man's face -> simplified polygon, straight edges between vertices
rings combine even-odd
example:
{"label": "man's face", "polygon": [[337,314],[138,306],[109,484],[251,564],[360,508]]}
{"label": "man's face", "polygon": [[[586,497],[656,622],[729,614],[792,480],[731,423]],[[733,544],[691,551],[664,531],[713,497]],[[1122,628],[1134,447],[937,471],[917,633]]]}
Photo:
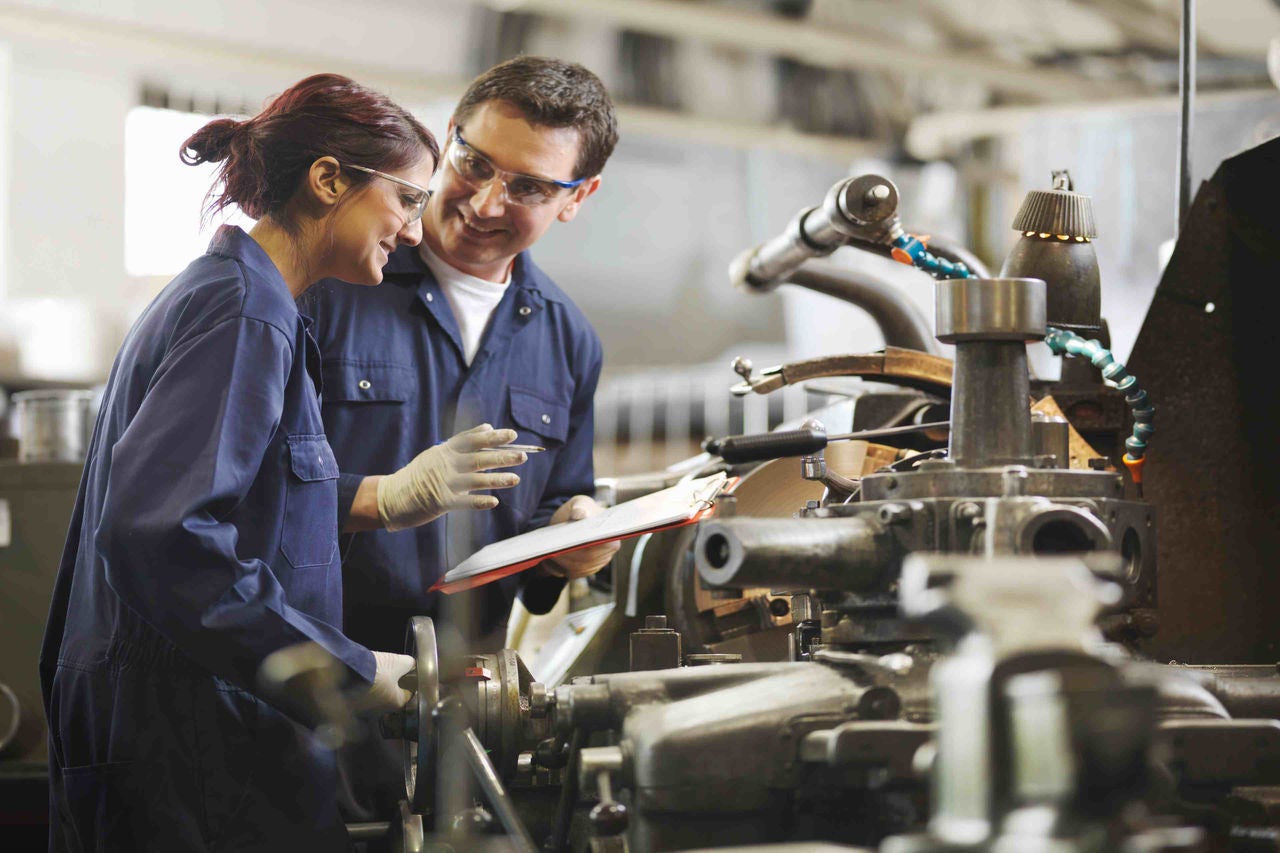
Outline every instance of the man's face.
{"label": "man's face", "polygon": [[[534,244],[557,218],[565,223],[574,218],[582,201],[598,187],[600,179],[595,175],[574,189],[542,205],[524,206],[508,201],[502,182],[496,179],[476,190],[462,180],[448,161],[447,151],[438,174],[439,185],[423,216],[424,244],[449,264],[471,275],[493,281],[504,281],[515,255]],[[500,169],[537,178],[564,181],[573,181],[581,137],[577,129],[541,127],[528,123],[514,106],[500,100],[481,104],[459,129],[468,145]],[[450,122],[448,146],[457,144],[454,138],[455,125]]]}

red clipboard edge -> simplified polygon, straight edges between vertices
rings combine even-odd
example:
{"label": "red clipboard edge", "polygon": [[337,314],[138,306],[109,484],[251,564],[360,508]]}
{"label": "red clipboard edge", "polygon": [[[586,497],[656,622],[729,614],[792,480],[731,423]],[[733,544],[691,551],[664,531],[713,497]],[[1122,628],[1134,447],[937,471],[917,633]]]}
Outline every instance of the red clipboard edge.
{"label": "red clipboard edge", "polygon": [[[666,525],[634,532],[620,537],[597,540],[484,572],[473,576],[450,583],[445,583],[442,577],[428,591],[450,594],[473,589],[532,568],[544,561],[559,555],[585,549],[608,541],[621,541],[652,533],[675,529],[693,524],[706,518],[714,513],[715,507],[713,504],[699,511],[689,518]],[[717,494],[723,494],[729,490],[725,488]],[[736,485],[736,477],[732,485]]]}

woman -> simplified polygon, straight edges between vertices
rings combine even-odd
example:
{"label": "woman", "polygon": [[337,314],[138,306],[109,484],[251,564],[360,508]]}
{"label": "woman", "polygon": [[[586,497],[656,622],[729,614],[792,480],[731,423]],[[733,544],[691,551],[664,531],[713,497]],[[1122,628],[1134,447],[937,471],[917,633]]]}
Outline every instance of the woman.
{"label": "woman", "polygon": [[[371,710],[398,708],[409,696],[396,683],[413,662],[405,656],[371,652],[342,635],[336,465],[320,422],[318,353],[293,300],[324,276],[375,285],[389,253],[400,243],[415,244],[439,148],[428,130],[388,99],[338,75],[317,75],[292,86],[252,120],[214,120],[185,141],[185,163],[220,162],[211,211],[235,204],[258,222],[249,233],[224,225],[203,255],[165,288],[130,331],[111,371],[60,569],[40,666],[51,739],[52,850],[346,850],[346,833],[335,811],[332,760],[302,725],[252,694],[259,666],[270,653],[301,642],[316,643],[341,663]],[[458,506],[485,508],[497,500],[470,491],[515,485],[516,475],[474,473],[523,461],[523,455],[487,449],[514,439],[515,432],[482,427],[428,450],[396,474],[362,481],[347,526],[413,526]]]}

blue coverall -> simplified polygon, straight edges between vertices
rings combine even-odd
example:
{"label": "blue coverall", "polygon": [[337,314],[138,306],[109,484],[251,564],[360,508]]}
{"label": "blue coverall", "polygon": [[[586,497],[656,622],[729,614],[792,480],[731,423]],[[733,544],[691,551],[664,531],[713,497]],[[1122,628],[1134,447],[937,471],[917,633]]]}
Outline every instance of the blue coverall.
{"label": "blue coverall", "polygon": [[[315,333],[324,358],[324,426],[343,472],[382,474],[398,470],[423,449],[482,422],[518,430],[517,442],[547,447],[515,470],[522,479],[516,488],[494,492],[501,504],[491,511],[452,513],[414,530],[361,532],[344,542],[345,631],[372,648],[401,649],[408,617],[421,614],[436,617],[441,649],[475,653],[501,648],[507,615],[517,593],[531,612],[544,613],[553,606],[565,582],[529,572],[452,597],[460,607],[441,615],[439,597],[427,591],[439,576],[483,545],[547,524],[554,511],[572,495],[593,493],[593,399],[603,360],[598,337],[580,310],[523,252],[515,259],[511,283],[495,311],[470,367],[465,363],[458,325],[442,290],[414,247],[400,247],[384,268],[384,284],[371,290],[335,281],[320,282],[306,295],[305,310],[316,318]],[[340,754],[343,784],[341,803],[348,820],[383,820],[395,817],[397,800],[404,795],[402,756],[393,742],[369,738]],[[339,490],[341,512],[348,512],[361,477],[343,473]],[[458,626],[459,612],[469,611],[473,622],[466,631]]]}
{"label": "blue coverall", "polygon": [[[314,332],[322,354],[325,390],[322,409],[325,429],[343,473],[339,488],[341,515],[348,512],[361,476],[394,472],[424,449],[480,422],[518,430],[517,442],[547,447],[515,470],[522,480],[516,488],[492,492],[501,503],[491,511],[450,514],[414,530],[359,532],[344,543],[345,627],[348,635],[374,648],[400,649],[409,615],[438,615],[438,597],[427,591],[443,573],[482,546],[547,524],[554,511],[572,495],[593,493],[593,399],[602,364],[601,343],[583,313],[523,252],[515,259],[511,283],[494,313],[470,367],[465,363],[458,326],[444,294],[415,247],[399,247],[384,268],[383,285],[370,289],[331,280],[321,281],[305,296],[304,309],[315,318]],[[502,630],[516,590],[533,613],[550,609],[564,584],[557,579],[533,580],[529,574],[462,594],[479,597],[480,635]]]}
{"label": "blue coverall", "polygon": [[279,271],[255,241],[237,227],[222,227],[207,251],[164,289],[130,331],[114,363],[86,464],[56,587],[41,657],[41,676],[51,741],[51,850],[346,850],[349,844],[335,805],[335,763],[304,727],[250,693],[260,664],[269,653],[303,641],[317,642],[343,663],[356,683],[371,683],[376,666],[369,650],[342,635],[336,464],[321,422],[319,353]]}

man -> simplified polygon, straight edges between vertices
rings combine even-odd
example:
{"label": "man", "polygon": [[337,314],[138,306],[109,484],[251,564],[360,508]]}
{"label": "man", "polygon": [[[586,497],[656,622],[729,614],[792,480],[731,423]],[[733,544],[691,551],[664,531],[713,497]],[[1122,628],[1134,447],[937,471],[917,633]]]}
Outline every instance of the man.
{"label": "man", "polygon": [[[528,250],[556,221],[569,222],[601,184],[600,174],[617,140],[616,120],[609,96],[595,75],[578,65],[546,58],[520,57],[490,69],[471,84],[451,117],[435,193],[423,216],[423,242],[390,253],[381,287],[370,290],[330,281],[315,288],[309,305],[324,364],[322,400],[325,429],[342,470],[374,475],[397,470],[420,450],[462,430],[485,423],[518,430],[518,443],[545,447],[513,470],[521,480],[488,512],[456,513],[413,530],[359,532],[344,544],[345,633],[375,648],[401,648],[408,617],[440,614],[440,597],[427,592],[438,577],[481,546],[528,530],[593,514],[593,398],[603,359],[598,337],[573,302],[534,264]],[[516,593],[534,614],[550,610],[566,580],[600,571],[618,547],[613,543],[563,555],[519,576],[454,597],[467,597],[473,624],[460,641],[471,651],[500,648],[507,616]],[[383,768],[384,787],[375,804],[357,790],[357,797],[386,818],[398,768]],[[340,484],[340,512],[350,507],[361,478],[344,476]],[[353,772],[358,790],[371,770]]]}

